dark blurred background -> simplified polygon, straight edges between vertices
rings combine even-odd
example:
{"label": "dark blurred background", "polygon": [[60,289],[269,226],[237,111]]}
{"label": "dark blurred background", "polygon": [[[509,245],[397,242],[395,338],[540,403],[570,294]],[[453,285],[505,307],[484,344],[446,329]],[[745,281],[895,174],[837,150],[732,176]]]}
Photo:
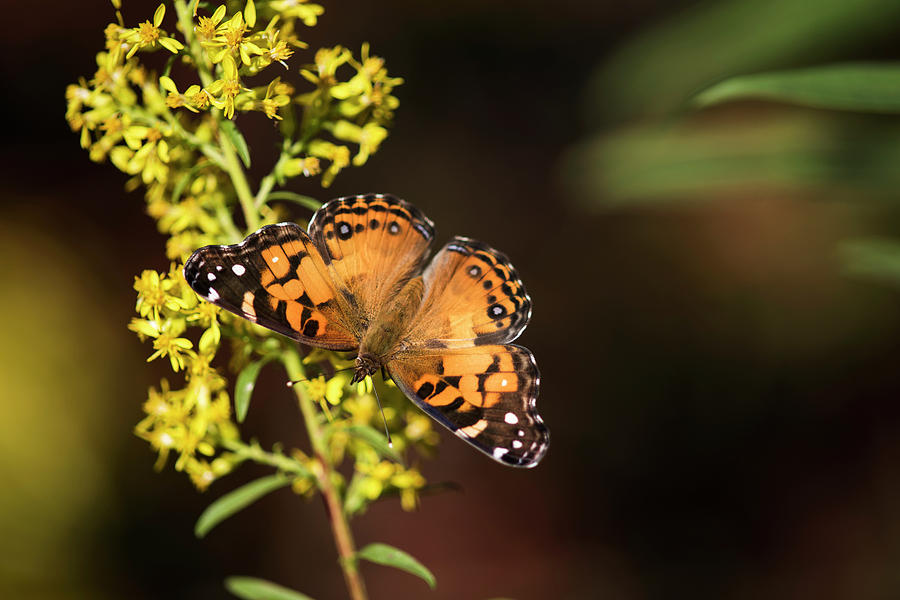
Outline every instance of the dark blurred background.
{"label": "dark blurred background", "polygon": [[[300,181],[291,188],[323,199],[359,192],[391,192],[414,202],[437,223],[440,244],[455,233],[482,239],[510,254],[535,302],[534,318],[519,342],[534,350],[543,374],[539,409],[552,431],[552,449],[536,471],[505,470],[445,433],[440,455],[422,466],[429,481],[456,481],[463,489],[425,497],[418,512],[404,514],[396,500],[382,501],[353,523],[358,543],[387,542],[416,555],[439,579],[435,593],[411,576],[372,564],[363,567],[372,598],[664,598],[883,599],[900,597],[900,299],[896,288],[844,273],[838,248],[855,236],[899,236],[900,119],[744,102],[696,112],[686,108],[691,95],[728,75],[841,61],[896,59],[900,5],[888,0],[759,0],[602,2],[598,1],[323,2],[327,12],[308,36],[309,45],[370,43],[404,84],[393,134],[365,167],[344,171],[328,191]],[[132,277],[145,268],[166,269],[163,244],[137,193],[123,192],[124,176],[110,166],[91,163],[63,119],[65,85],[92,74],[112,8],[105,2],[49,2],[6,11],[0,30],[3,95],[0,326],[0,596],[12,598],[223,598],[222,578],[235,574],[268,578],[320,599],[346,597],[322,506],[279,491],[197,541],[192,524],[209,501],[259,474],[246,467],[200,494],[171,466],[155,474],[151,448],[132,434],[147,388],[166,374],[165,364],[144,364],[149,351],[125,327],[133,312]],[[279,371],[264,371],[246,430],[266,442],[306,443]],[[264,119],[240,118],[252,145],[264,155],[271,132]],[[124,0],[128,25],[150,18],[156,3]],[[290,63],[295,71],[307,58],[299,52]]]}

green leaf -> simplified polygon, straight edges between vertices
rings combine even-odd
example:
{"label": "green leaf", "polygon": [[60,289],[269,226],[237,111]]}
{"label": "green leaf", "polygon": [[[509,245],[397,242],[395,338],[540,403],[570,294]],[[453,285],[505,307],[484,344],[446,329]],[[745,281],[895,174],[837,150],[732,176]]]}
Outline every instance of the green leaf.
{"label": "green leaf", "polygon": [[258,479],[242,486],[222,496],[206,508],[197,521],[195,528],[195,535],[199,538],[203,537],[218,524],[256,501],[271,492],[286,486],[290,483],[291,479],[280,474],[276,474]]}
{"label": "green leaf", "polygon": [[880,238],[863,238],[842,242],[838,248],[838,255],[844,270],[847,274],[871,278],[894,284],[900,284],[900,240]]}
{"label": "green leaf", "polygon": [[746,194],[746,190],[828,190],[828,197],[858,200],[861,194],[895,198],[900,176],[896,166],[900,160],[900,119],[861,127],[855,115],[834,114],[823,120],[824,113],[813,115],[792,111],[776,118],[729,123],[727,127],[663,126],[628,129],[598,136],[571,149],[561,162],[561,179],[574,200],[596,211],[616,206],[667,202],[690,203],[731,198],[734,192]]}
{"label": "green leaf", "polygon": [[310,209],[314,211],[318,210],[323,204],[314,198],[289,191],[282,190],[273,192],[268,195],[267,200],[281,200],[293,202]]}
{"label": "green leaf", "polygon": [[702,92],[693,101],[700,106],[708,106],[734,100],[749,99],[763,99],[825,109],[883,113],[900,113],[900,64],[841,64],[802,69],[761,73],[728,78]]}
{"label": "green leaf", "polygon": [[209,166],[209,164],[204,161],[191,167],[177,182],[173,189],[171,197],[171,201],[173,204],[178,202],[184,190],[194,178],[198,171]]}
{"label": "green leaf", "polygon": [[250,158],[249,148],[246,141],[234,122],[227,120],[223,120],[220,125],[222,130],[226,135],[234,147],[241,159],[245,167],[249,168],[251,163]]}
{"label": "green leaf", "polygon": [[819,0],[813,10],[808,0],[718,0],[714,2],[695,2],[625,37],[588,82],[585,108],[594,124],[608,123],[612,120],[630,121],[649,113],[664,114],[677,109],[695,93],[728,76],[823,62],[833,56],[851,55],[895,37],[900,5],[896,0]]}
{"label": "green leaf", "polygon": [[243,422],[247,414],[252,393],[262,366],[271,359],[266,358],[248,364],[238,375],[235,385],[234,401],[236,418],[239,423]]}
{"label": "green leaf", "polygon": [[225,580],[225,586],[227,590],[236,596],[245,600],[312,600],[309,596],[271,582],[262,579],[250,577],[230,577]]}
{"label": "green leaf", "polygon": [[371,427],[364,425],[352,425],[345,428],[349,434],[362,440],[368,444],[381,456],[392,460],[396,462],[402,463],[402,459],[398,453],[389,445],[385,435]]}
{"label": "green leaf", "polygon": [[409,554],[389,545],[380,543],[374,543],[368,545],[357,552],[356,557],[375,563],[396,568],[420,577],[434,590],[436,584],[435,577],[429,570]]}

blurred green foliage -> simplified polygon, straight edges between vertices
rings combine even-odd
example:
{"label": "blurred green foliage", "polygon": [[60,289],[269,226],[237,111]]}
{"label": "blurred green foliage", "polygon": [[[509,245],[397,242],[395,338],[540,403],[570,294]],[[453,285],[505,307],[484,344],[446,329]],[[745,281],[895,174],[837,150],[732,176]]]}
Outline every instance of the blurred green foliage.
{"label": "blurred green foliage", "polygon": [[[896,165],[900,159],[900,107],[900,64],[846,62],[848,52],[894,32],[900,4],[883,0],[852,2],[830,0],[812,5],[801,0],[732,0],[714,3],[706,2],[668,19],[626,43],[595,71],[586,98],[587,116],[597,131],[572,148],[562,163],[562,178],[574,199],[591,210],[632,205],[680,204],[748,197],[789,195],[826,200],[895,200],[900,178]],[[840,257],[850,271],[897,279],[900,275],[888,267],[897,261],[894,246],[864,240],[843,246]]]}
{"label": "blurred green foliage", "polygon": [[824,0],[814,3],[803,0],[706,0],[676,14],[628,40],[597,68],[591,78],[585,100],[585,109],[591,124],[618,122],[653,115],[666,115],[678,110],[697,92],[727,77],[773,69],[840,59],[843,53],[892,35],[900,12],[900,4],[892,0]]}
{"label": "blurred green foliage", "polygon": [[103,519],[113,519],[118,512],[114,490],[116,485],[108,469],[108,457],[115,452],[117,434],[109,426],[115,407],[89,401],[94,398],[120,397],[122,384],[112,374],[127,370],[128,362],[140,358],[118,333],[120,326],[106,316],[113,309],[107,296],[94,294],[97,276],[72,254],[71,249],[39,229],[23,227],[13,215],[0,223],[0,269],[17,283],[0,296],[0,312],[4,334],[0,347],[0,375],[5,385],[0,400],[0,477],[4,481],[0,502],[0,597],[50,600],[96,598],[98,570],[103,571],[85,548],[88,535]]}

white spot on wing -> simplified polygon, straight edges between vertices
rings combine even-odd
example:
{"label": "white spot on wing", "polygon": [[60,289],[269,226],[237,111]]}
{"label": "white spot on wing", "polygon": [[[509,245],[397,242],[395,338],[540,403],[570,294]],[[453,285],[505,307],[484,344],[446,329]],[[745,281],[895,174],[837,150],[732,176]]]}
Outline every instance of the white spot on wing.
{"label": "white spot on wing", "polygon": [[487,428],[488,424],[487,419],[482,419],[474,424],[467,427],[458,429],[456,433],[467,438],[472,438],[477,436]]}
{"label": "white spot on wing", "polygon": [[495,459],[499,459],[503,457],[504,455],[508,453],[508,449],[500,447],[496,447],[493,451],[493,456]]}
{"label": "white spot on wing", "polygon": [[513,440],[512,443],[512,447],[516,449],[518,449],[522,448],[523,444],[521,441],[517,440]]}
{"label": "white spot on wing", "polygon": [[505,422],[512,425],[518,423],[518,418],[515,414],[511,412],[507,412],[504,417]]}
{"label": "white spot on wing", "polygon": [[244,266],[239,264],[236,264],[232,266],[232,271],[236,274],[234,275],[240,276],[244,274],[246,270]]}
{"label": "white spot on wing", "polygon": [[508,380],[507,379],[503,379],[501,382],[501,387],[503,387],[507,386],[508,382]]}
{"label": "white spot on wing", "polygon": [[224,268],[220,265],[216,265],[216,270],[218,271],[220,271]]}
{"label": "white spot on wing", "polygon": [[256,322],[256,316],[255,311],[253,307],[254,299],[254,295],[251,291],[246,291],[243,297],[242,307],[242,311],[245,317],[252,322]]}
{"label": "white spot on wing", "polygon": [[273,264],[274,263],[277,263],[279,259],[279,257],[277,256],[272,256],[271,260]]}
{"label": "white spot on wing", "polygon": [[211,288],[210,287],[208,296],[207,296],[210,301],[214,301],[219,299],[219,295],[215,289]]}
{"label": "white spot on wing", "polygon": [[216,276],[212,273],[208,273],[207,276],[209,281],[214,281],[216,278]]}

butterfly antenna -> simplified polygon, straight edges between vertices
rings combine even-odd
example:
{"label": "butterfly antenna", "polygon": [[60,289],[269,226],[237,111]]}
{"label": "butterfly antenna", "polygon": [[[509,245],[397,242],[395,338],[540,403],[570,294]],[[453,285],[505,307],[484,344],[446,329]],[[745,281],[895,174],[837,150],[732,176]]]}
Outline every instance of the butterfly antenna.
{"label": "butterfly antenna", "polygon": [[[295,384],[303,382],[308,381],[315,378],[302,378],[304,379],[292,380],[286,382],[286,387],[290,388],[294,386]],[[356,368],[352,366],[344,368],[337,369],[333,372],[335,373],[352,369]]]}
{"label": "butterfly antenna", "polygon": [[373,379],[372,384],[372,388],[382,417],[389,448],[393,448],[392,439],[388,427],[382,406]]}

